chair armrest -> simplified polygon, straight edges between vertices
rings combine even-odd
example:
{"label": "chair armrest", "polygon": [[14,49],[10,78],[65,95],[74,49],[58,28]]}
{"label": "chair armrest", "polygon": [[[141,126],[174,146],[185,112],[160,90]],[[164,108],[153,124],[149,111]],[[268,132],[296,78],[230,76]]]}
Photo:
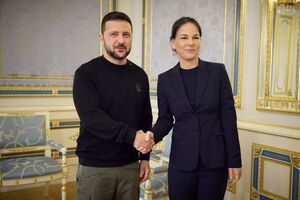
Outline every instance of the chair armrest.
{"label": "chair armrest", "polygon": [[151,153],[156,154],[161,154],[163,152],[159,149],[153,149],[152,148]]}
{"label": "chair armrest", "polygon": [[168,171],[168,166],[159,166],[157,167],[156,167],[152,169],[152,173],[153,175],[163,173],[167,173]]}
{"label": "chair armrest", "polygon": [[49,145],[57,150],[62,153],[61,165],[63,173],[63,178],[64,176],[63,183],[64,184],[66,184],[66,179],[65,179],[67,176],[67,162],[66,149],[67,151],[66,147],[65,147],[61,144],[53,140],[48,140],[47,142]]}
{"label": "chair armrest", "polygon": [[64,155],[66,154],[66,148],[61,144],[53,140],[48,140],[47,143],[52,147],[59,151]]}
{"label": "chair armrest", "polygon": [[151,153],[150,154],[150,158],[155,161],[159,161],[161,158],[161,150],[157,149],[152,149]]}

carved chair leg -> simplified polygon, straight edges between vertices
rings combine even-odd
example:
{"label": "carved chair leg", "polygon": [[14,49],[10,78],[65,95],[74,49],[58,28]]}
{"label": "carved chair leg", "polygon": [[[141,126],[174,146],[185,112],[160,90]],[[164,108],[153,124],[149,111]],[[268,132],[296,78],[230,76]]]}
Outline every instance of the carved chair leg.
{"label": "carved chair leg", "polygon": [[62,200],[66,200],[66,178],[63,178],[62,181],[61,194],[62,192]]}
{"label": "carved chair leg", "polygon": [[153,200],[152,197],[152,192],[153,194],[152,187],[152,181],[150,177],[146,182],[145,184],[144,199],[145,200]]}
{"label": "carved chair leg", "polygon": [[67,160],[66,155],[66,149],[64,148],[63,150],[61,164],[63,173],[62,184],[61,193],[62,191],[62,200],[66,200],[66,195],[67,197],[66,190],[66,185],[68,174],[67,170],[68,172],[66,161]]}
{"label": "carved chair leg", "polygon": [[50,182],[48,181],[45,182],[44,193],[44,197],[48,197],[49,195],[49,186]]}

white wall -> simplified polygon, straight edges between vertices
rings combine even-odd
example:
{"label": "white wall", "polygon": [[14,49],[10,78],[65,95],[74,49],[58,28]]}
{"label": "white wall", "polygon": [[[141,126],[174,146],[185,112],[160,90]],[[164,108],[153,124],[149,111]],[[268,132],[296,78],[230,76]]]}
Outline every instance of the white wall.
{"label": "white wall", "polygon": [[133,40],[131,52],[128,57],[131,61],[138,65],[142,67],[142,32],[143,12],[143,1],[139,0],[128,0],[124,1],[117,1],[117,10],[125,13],[131,18],[133,27]]}

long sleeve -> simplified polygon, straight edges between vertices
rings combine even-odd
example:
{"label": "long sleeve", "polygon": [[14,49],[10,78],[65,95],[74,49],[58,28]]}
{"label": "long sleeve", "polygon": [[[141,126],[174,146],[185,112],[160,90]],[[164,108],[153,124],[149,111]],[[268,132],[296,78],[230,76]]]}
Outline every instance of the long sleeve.
{"label": "long sleeve", "polygon": [[173,120],[174,122],[173,116],[170,110],[167,97],[165,95],[163,88],[163,81],[161,77],[160,75],[158,78],[157,91],[158,111],[159,109],[158,118],[153,128],[152,129],[153,134],[154,132],[155,142],[159,142],[165,135],[167,135],[172,128],[173,126]]}
{"label": "long sleeve", "polygon": [[88,72],[81,70],[77,70],[75,74],[73,88],[73,97],[75,106],[80,118],[82,126],[89,130],[89,132],[98,138],[102,140],[111,140],[117,143],[133,143],[136,133],[136,129],[130,127],[126,124],[113,119],[105,112],[101,106],[101,102],[99,94],[93,76]]}
{"label": "long sleeve", "polygon": [[220,99],[220,114],[222,125],[224,131],[226,150],[227,155],[228,167],[241,167],[241,156],[238,135],[236,120],[236,113],[234,105],[234,99],[233,101],[232,91],[229,78],[225,69],[225,67],[223,64],[221,75],[220,92],[221,90]]}
{"label": "long sleeve", "polygon": [[[152,125],[152,119],[153,121],[152,113],[150,97],[149,90],[149,83],[147,78],[146,87],[145,98],[146,100],[143,107],[142,117],[140,126],[143,131],[145,132],[151,129]],[[146,153],[148,154],[140,154],[140,160],[149,160],[150,156],[150,153]]]}

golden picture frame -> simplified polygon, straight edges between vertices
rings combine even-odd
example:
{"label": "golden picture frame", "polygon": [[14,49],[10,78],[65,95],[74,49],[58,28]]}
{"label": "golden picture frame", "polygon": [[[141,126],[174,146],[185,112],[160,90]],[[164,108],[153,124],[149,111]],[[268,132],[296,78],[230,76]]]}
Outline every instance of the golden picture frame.
{"label": "golden picture frame", "polygon": [[259,76],[257,93],[258,91],[256,106],[257,110],[292,113],[299,114],[300,112],[300,92],[299,94],[300,81],[299,77],[300,71],[300,32],[298,31],[300,28],[300,0],[260,0],[260,29],[259,52]]}

